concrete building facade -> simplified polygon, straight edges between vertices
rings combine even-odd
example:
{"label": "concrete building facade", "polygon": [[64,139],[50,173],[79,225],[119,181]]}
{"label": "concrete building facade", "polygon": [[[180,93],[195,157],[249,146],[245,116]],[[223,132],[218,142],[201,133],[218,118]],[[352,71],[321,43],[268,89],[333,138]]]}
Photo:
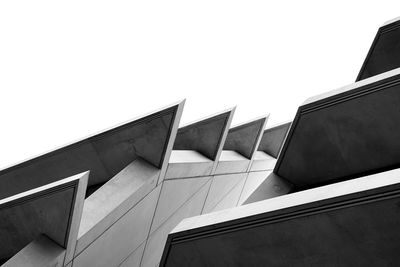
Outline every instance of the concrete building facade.
{"label": "concrete building facade", "polygon": [[293,121],[268,127],[268,115],[231,127],[235,107],[184,126],[179,126],[184,105],[182,101],[0,171],[0,265],[5,266],[62,266],[71,267],[102,266],[320,266],[396,266],[400,264],[399,250],[400,156],[400,54],[397,48],[400,41],[399,20],[392,20],[380,28],[355,83],[308,99],[299,108]]}

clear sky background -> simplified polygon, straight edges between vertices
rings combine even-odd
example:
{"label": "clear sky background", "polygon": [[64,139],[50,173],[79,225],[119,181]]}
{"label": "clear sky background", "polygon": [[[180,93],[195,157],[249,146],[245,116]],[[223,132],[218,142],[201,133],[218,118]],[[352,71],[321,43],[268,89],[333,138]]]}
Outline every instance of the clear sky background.
{"label": "clear sky background", "polygon": [[171,1],[86,1],[0,1],[0,131],[0,168],[39,154],[185,98],[186,102],[182,122],[186,123],[237,105],[233,125],[269,113],[269,125],[293,119],[298,106],[308,97],[353,83],[377,31],[384,22],[400,15],[400,1],[237,1],[233,0]]}

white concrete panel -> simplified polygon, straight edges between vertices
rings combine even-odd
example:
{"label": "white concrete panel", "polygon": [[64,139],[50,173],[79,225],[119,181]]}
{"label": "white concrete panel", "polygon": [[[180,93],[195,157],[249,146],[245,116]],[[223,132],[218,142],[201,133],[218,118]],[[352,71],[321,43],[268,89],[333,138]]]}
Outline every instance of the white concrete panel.
{"label": "white concrete panel", "polygon": [[143,160],[139,159],[134,161],[130,164],[86,199],[84,205],[81,223],[79,229],[78,241],[76,253],[79,253],[97,238],[128,211],[134,206],[155,187],[157,182],[160,171],[156,168]]}
{"label": "white concrete panel", "polygon": [[182,220],[189,217],[200,215],[211,181],[210,179],[199,191],[182,206],[166,221],[157,229],[151,234],[148,240],[143,257],[141,266],[146,267],[153,267],[158,265],[161,258],[167,237],[170,231]]}
{"label": "white concrete panel", "polygon": [[250,170],[251,172],[256,171],[273,170],[273,167],[274,169],[276,163],[276,159],[273,157],[262,151],[256,151],[255,154],[254,158],[252,162]]}
{"label": "white concrete panel", "polygon": [[247,177],[246,182],[245,184],[238,203],[239,206],[243,204],[246,199],[260,186],[272,171],[260,171],[258,172],[250,172]]}
{"label": "white concrete panel", "polygon": [[223,150],[219,159],[217,167],[215,171],[214,175],[220,174],[237,173],[246,172],[249,166],[250,162],[251,161],[238,153],[234,151],[227,150]]}
{"label": "white concrete panel", "polygon": [[190,150],[173,150],[169,161],[165,179],[171,179],[191,177],[205,176],[210,175],[214,162],[206,157],[200,153],[196,151]]}
{"label": "white concrete panel", "polygon": [[208,213],[212,211],[212,210],[236,185],[246,178],[247,173],[238,173],[240,174],[235,174],[219,175],[213,176],[212,181],[211,187],[207,197],[206,202],[202,214]]}
{"label": "white concrete panel", "polygon": [[246,176],[244,176],[240,181],[240,182],[235,185],[217,204],[213,209],[212,207],[212,212],[218,211],[220,210],[232,208],[237,206],[238,201],[246,180]]}
{"label": "white concrete panel", "polygon": [[140,266],[140,262],[142,257],[145,246],[145,242],[143,242],[136,250],[131,253],[128,257],[119,267],[138,267]]}
{"label": "white concrete panel", "polygon": [[189,199],[206,183],[211,179],[211,176],[207,176],[205,177],[200,177],[184,179],[165,180],[162,187],[161,191],[160,196],[153,221],[150,232],[152,232],[156,229]]}
{"label": "white concrete panel", "polygon": [[191,163],[169,163],[165,177],[165,179],[173,179],[180,178],[193,177],[206,176],[211,174],[212,168],[214,164],[214,162],[210,161],[211,162]]}
{"label": "white concrete panel", "polygon": [[161,185],[159,185],[141,201],[114,224],[79,255],[74,259],[73,266],[78,267],[96,266],[97,267],[109,267],[118,266],[124,259],[128,257],[130,253],[140,246],[146,238],[148,233],[155,209],[156,204],[160,193]]}

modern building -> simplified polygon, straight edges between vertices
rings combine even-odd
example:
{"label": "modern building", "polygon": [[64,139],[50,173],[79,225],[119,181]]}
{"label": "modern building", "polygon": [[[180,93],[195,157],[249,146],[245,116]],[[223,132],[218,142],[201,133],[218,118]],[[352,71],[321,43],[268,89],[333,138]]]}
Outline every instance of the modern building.
{"label": "modern building", "polygon": [[231,128],[235,107],[179,128],[184,101],[175,104],[0,171],[0,265],[5,266],[64,266],[68,267],[165,266],[400,266],[400,120],[400,19],[394,19],[379,29],[355,83],[308,99],[299,109],[293,121],[270,127],[267,115]]}

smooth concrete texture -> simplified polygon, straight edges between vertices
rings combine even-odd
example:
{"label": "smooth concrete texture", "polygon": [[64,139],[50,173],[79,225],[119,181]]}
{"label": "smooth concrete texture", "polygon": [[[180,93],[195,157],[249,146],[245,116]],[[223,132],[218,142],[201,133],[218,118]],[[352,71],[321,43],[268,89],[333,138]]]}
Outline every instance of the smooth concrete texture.
{"label": "smooth concrete texture", "polygon": [[77,250],[78,253],[99,237],[103,233],[133,207],[155,187],[160,173],[160,170],[141,159],[137,159],[126,167],[119,173],[100,188],[93,194],[85,200],[81,222],[79,230]]}
{"label": "smooth concrete texture", "polygon": [[213,161],[216,160],[220,147],[224,140],[224,135],[227,129],[229,129],[231,119],[233,115],[235,108],[230,109],[220,113],[182,127],[178,131],[173,148],[173,150],[195,150]]}
{"label": "smooth concrete texture", "polygon": [[160,262],[165,243],[167,239],[168,234],[182,219],[194,216],[199,215],[204,204],[211,182],[209,179],[206,184],[205,184],[190,198],[174,213],[162,224],[155,230],[151,233],[148,239],[143,257],[141,262],[141,266],[146,267],[158,266],[159,262]]}
{"label": "smooth concrete texture", "polygon": [[160,266],[397,266],[400,262],[400,255],[398,251],[398,241],[400,237],[400,219],[398,215],[400,195],[400,170],[396,169],[391,171],[287,195],[231,209],[186,219],[175,228],[169,236]]}
{"label": "smooth concrete texture", "polygon": [[266,153],[271,156],[275,158],[277,158],[282,147],[287,134],[291,125],[291,122],[286,122],[269,128],[265,130],[262,136],[260,143],[258,147],[258,150]]}
{"label": "smooth concrete texture", "polygon": [[[293,186],[288,182],[277,175],[271,172],[253,172],[249,174],[247,180],[249,182],[248,187],[244,190],[245,192],[242,197],[242,204],[247,204],[260,201],[279,196],[289,194],[293,190]],[[264,177],[263,181],[255,187],[261,177]]]}
{"label": "smooth concrete texture", "polygon": [[[247,175],[247,173],[240,173],[236,174],[219,175],[213,176],[211,186],[206,199],[203,210],[202,211],[202,215],[213,211],[218,208],[218,204],[231,194],[231,192],[239,185],[243,185]],[[241,188],[237,194],[237,198],[235,203],[232,207],[236,205],[241,191]]]}
{"label": "smooth concrete texture", "polygon": [[203,155],[196,151],[190,150],[172,150],[167,169],[165,176],[165,179],[171,179],[193,177],[210,175],[214,166],[214,162]]}
{"label": "smooth concrete texture", "polygon": [[271,171],[262,171],[250,172],[247,177],[242,191],[238,202],[238,206],[243,205],[243,204],[262,183],[267,179],[268,175],[272,173],[272,169]]}
{"label": "smooth concrete texture", "polygon": [[223,150],[214,173],[216,175],[220,174],[237,173],[246,172],[250,165],[250,160],[235,151],[225,150]]}
{"label": "smooth concrete texture", "polygon": [[396,70],[373,77],[340,89],[308,99],[298,110],[294,121],[291,127],[274,170],[276,174],[292,183],[300,190],[375,173],[395,168],[400,166],[400,129],[398,108],[400,104],[400,69]]}
{"label": "smooth concrete texture", "polygon": [[228,135],[224,144],[223,150],[230,150],[235,151],[248,159],[252,159],[253,155],[256,150],[259,141],[263,130],[267,121],[268,117],[262,117],[262,118],[251,121],[234,127],[229,130]]}
{"label": "smooth concrete texture", "polygon": [[400,67],[400,21],[396,19],[384,24],[381,28],[379,28],[374,40],[364,62],[358,75],[356,81],[371,77],[384,72]]}
{"label": "smooth concrete texture", "polygon": [[61,267],[65,265],[63,265],[65,254],[65,249],[60,246],[45,236],[41,235],[34,241],[33,241],[25,247],[12,258],[1,267]]}
{"label": "smooth concrete texture", "polygon": [[212,179],[209,175],[205,177],[200,177],[183,179],[169,180],[164,181],[161,191],[158,203],[155,214],[153,220],[150,232],[151,233],[156,229],[162,224],[183,205],[209,181]]}
{"label": "smooth concrete texture", "polygon": [[276,159],[273,157],[262,151],[256,151],[255,155],[252,162],[251,163],[250,172],[257,171],[273,170],[275,166],[276,162]]}
{"label": "smooth concrete texture", "polygon": [[67,254],[74,250],[80,218],[82,211],[82,204],[84,200],[84,193],[87,183],[88,173],[86,172],[40,187],[0,200],[0,259],[3,260],[13,257],[16,253],[43,234],[53,240],[56,244],[65,249]]}
{"label": "smooth concrete texture", "polygon": [[221,200],[213,207],[211,212],[213,212],[225,209],[229,209],[237,206],[242,191],[245,183],[247,174],[243,174],[243,176],[240,180],[227,194],[223,196]]}
{"label": "smooth concrete texture", "polygon": [[104,267],[118,266],[120,264],[145,241],[149,230],[160,191],[162,185],[159,185],[135,206],[92,243],[81,252],[75,256],[73,263],[73,267],[85,267],[89,266]]}
{"label": "smooth concrete texture", "polygon": [[169,147],[171,150],[183,106],[183,101],[164,109],[82,140],[0,171],[0,198],[8,197],[21,192],[35,188],[84,171],[91,170],[88,186],[104,183],[114,176],[130,163],[139,157],[144,159],[156,167],[162,169],[166,152],[170,153],[167,143],[172,142]]}
{"label": "smooth concrete texture", "polygon": [[121,265],[117,266],[120,267],[139,267],[144,249],[145,247],[145,243],[147,242],[143,242],[138,248],[129,255],[127,259],[124,260]]}

